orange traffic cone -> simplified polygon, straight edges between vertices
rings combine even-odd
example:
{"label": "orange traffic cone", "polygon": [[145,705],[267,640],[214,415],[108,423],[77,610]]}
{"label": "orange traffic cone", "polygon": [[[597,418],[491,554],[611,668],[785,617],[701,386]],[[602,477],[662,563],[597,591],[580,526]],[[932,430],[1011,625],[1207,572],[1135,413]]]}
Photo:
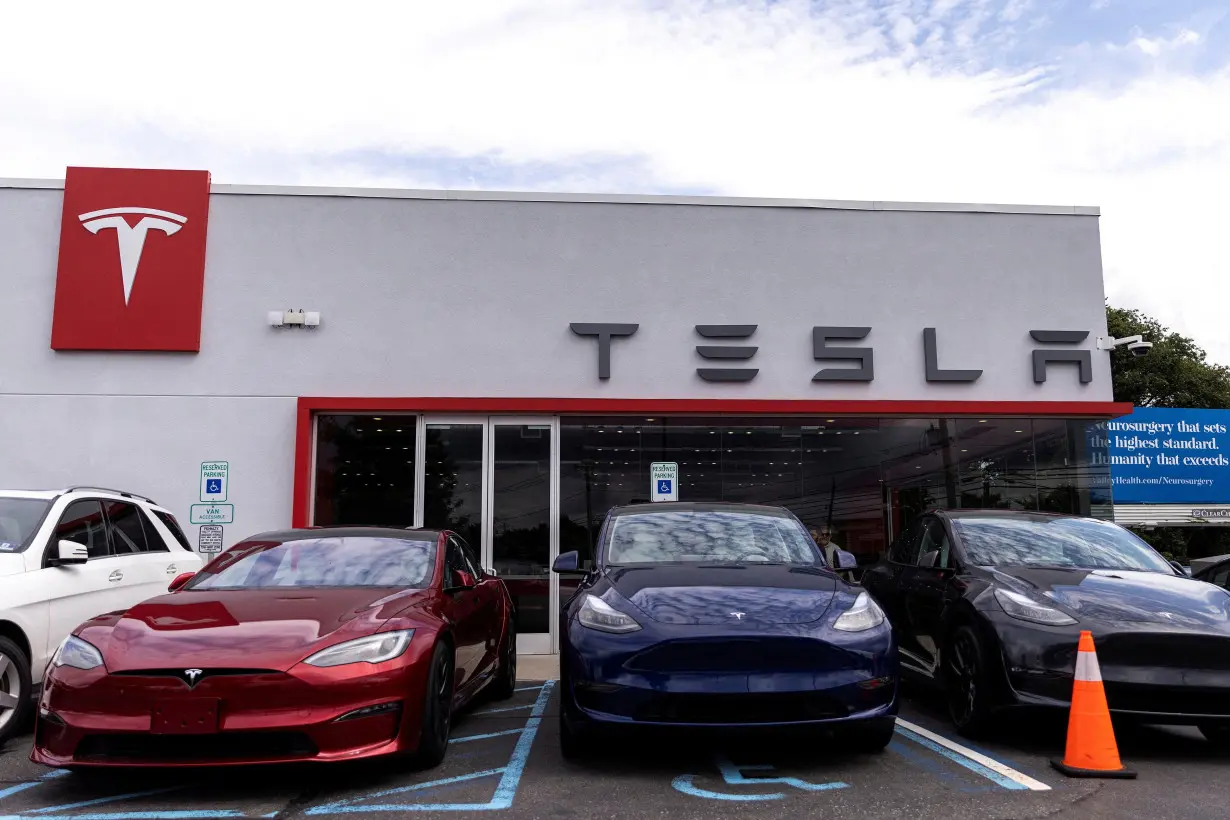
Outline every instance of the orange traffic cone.
{"label": "orange traffic cone", "polygon": [[1121,764],[1091,631],[1082,631],[1080,635],[1064,761],[1052,760],[1054,768],[1071,777],[1135,778],[1137,774]]}

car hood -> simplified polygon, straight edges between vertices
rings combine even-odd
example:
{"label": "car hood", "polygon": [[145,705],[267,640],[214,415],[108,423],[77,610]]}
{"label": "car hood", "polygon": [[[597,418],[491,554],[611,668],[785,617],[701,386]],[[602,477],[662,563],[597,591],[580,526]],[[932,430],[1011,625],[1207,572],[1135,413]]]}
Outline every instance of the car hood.
{"label": "car hood", "polygon": [[669,565],[616,567],[608,571],[607,578],[615,589],[652,620],[676,625],[785,624],[809,623],[821,619],[831,603],[838,581],[831,573],[821,568],[769,565]]}
{"label": "car hood", "polygon": [[1118,623],[1163,625],[1172,628],[1210,629],[1230,633],[1230,595],[1224,590],[1207,583],[1187,578],[1151,572],[1120,570],[1088,570],[1040,568],[1002,568],[992,571],[1006,586],[1033,591],[1059,603],[1079,619]]}
{"label": "car hood", "polygon": [[318,649],[376,632],[390,617],[423,600],[427,593],[364,589],[286,589],[182,592],[156,597],[131,608],[115,621],[82,627],[81,636],[101,649],[109,672],[186,667],[287,670]]}

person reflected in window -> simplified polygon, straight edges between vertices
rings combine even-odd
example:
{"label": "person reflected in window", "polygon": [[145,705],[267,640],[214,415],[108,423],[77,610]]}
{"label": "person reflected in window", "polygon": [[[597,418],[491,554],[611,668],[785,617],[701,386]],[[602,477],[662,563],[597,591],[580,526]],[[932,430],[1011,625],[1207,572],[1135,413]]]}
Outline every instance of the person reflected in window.
{"label": "person reflected in window", "polygon": [[827,525],[822,526],[810,528],[810,533],[813,539],[820,548],[829,567],[845,580],[853,581],[852,571],[837,571],[837,553],[842,548],[832,540],[832,529]]}

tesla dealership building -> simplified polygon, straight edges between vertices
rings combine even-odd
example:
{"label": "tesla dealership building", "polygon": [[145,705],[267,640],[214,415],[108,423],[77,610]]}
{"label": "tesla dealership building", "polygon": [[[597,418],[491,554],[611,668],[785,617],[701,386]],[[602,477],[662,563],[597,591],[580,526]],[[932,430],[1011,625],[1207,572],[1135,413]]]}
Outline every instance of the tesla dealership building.
{"label": "tesla dealership building", "polygon": [[548,571],[555,554],[576,549],[588,560],[607,509],[665,492],[682,500],[728,500],[785,505],[808,525],[832,524],[835,541],[867,562],[875,559],[910,516],[930,506],[1035,509],[1111,516],[1105,439],[1095,424],[1132,410],[1113,402],[1108,354],[1095,344],[1107,332],[1096,208],[266,187],[212,184],[207,172],[69,168],[65,181],[0,181],[0,257],[4,322],[0,322],[0,485],[13,488],[97,483],[146,494],[175,511],[193,543],[208,552],[260,531],[294,525],[367,524],[453,527],[508,583],[518,600],[522,651],[552,652],[559,580]]}

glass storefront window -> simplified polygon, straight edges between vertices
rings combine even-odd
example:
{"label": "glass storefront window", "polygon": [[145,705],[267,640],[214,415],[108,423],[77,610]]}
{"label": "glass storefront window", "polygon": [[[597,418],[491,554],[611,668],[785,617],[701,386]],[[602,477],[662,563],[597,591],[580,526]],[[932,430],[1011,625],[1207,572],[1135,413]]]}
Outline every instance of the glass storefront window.
{"label": "glass storefront window", "polygon": [[414,522],[416,416],[380,416],[320,415],[316,419],[317,429],[314,511],[313,523],[320,526],[341,525],[410,527]]}

